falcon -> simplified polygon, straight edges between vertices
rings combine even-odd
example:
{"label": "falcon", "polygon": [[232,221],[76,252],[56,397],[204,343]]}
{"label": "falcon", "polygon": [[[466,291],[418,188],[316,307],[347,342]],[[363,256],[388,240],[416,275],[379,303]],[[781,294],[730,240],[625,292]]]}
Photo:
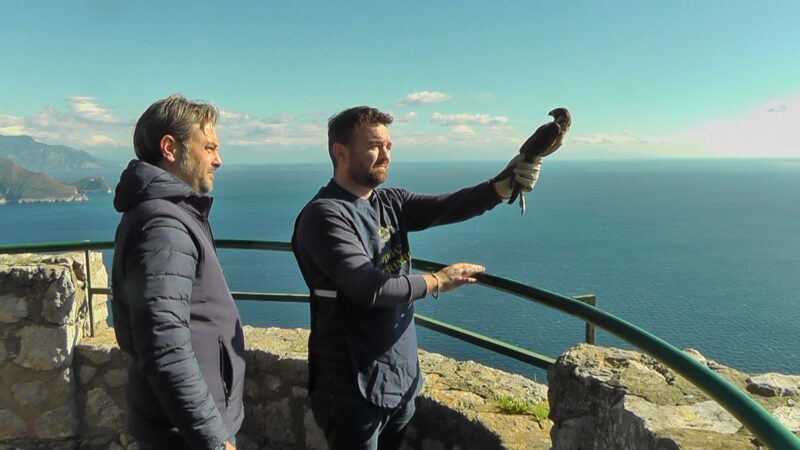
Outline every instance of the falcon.
{"label": "falcon", "polygon": [[[568,109],[564,108],[557,108],[547,113],[555,119],[553,121],[542,125],[524,142],[520,149],[520,153],[524,155],[525,162],[532,162],[535,158],[546,156],[556,151],[562,144],[564,137],[571,125],[571,115]],[[512,178],[511,182],[513,189],[511,196],[508,202],[511,205],[519,195],[520,201],[521,214],[525,214],[526,205],[524,196],[515,180]]]}

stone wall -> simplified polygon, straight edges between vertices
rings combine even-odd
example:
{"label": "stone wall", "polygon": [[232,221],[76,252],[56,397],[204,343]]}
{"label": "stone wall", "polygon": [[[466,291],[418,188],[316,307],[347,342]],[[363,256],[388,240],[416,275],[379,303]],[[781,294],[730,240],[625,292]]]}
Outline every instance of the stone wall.
{"label": "stone wall", "polygon": [[[653,449],[752,449],[761,447],[752,434],[734,417],[688,381],[653,358],[636,352],[581,344],[562,354],[548,372],[550,416],[554,423],[551,433],[553,449],[610,449],[633,448],[644,450]],[[750,375],[707,359],[691,348],[688,353],[746,392],[796,435],[800,436],[800,376],[773,374]]]}
{"label": "stone wall", "polygon": [[[13,448],[36,449],[64,448],[131,449],[138,448],[124,432],[126,375],[128,358],[116,345],[113,330],[105,324],[107,317],[106,298],[95,299],[96,337],[89,337],[84,295],[82,289],[85,279],[81,253],[55,256],[23,255],[12,256],[0,255],[0,405],[0,450]],[[498,395],[505,395],[534,403],[546,401],[546,387],[521,377],[469,362],[460,362],[436,354],[421,352],[420,361],[427,380],[404,447],[408,449],[549,449],[549,420],[540,421],[531,416],[509,414],[498,411]],[[307,396],[307,330],[245,327],[247,373],[245,383],[246,418],[237,440],[240,449],[326,449],[325,442],[309,411]],[[92,282],[96,285],[106,285],[107,277],[99,254],[92,254]]]}
{"label": "stone wall", "polygon": [[[758,444],[739,422],[684,379],[650,357],[634,352],[580,344],[562,355],[548,373],[549,388],[522,377],[466,361],[456,361],[437,354],[420,351],[420,364],[426,379],[404,448],[408,449],[551,449],[582,449],[759,448]],[[86,279],[82,253],[52,256],[40,255],[0,255],[0,450],[19,448],[35,450],[56,448],[137,449],[124,432],[127,358],[116,345],[112,329],[107,326],[106,298],[94,297],[96,337],[88,337],[88,315],[83,286]],[[325,442],[309,411],[307,396],[307,330],[245,327],[247,373],[244,385],[246,416],[238,441],[240,449],[326,449]],[[746,391],[796,434],[800,434],[800,377],[776,374],[749,375],[718,364],[691,350],[697,359]],[[534,404],[550,401],[550,420],[500,412],[500,395]],[[107,278],[100,254],[91,253],[93,284],[106,285]]]}
{"label": "stone wall", "polygon": [[[437,354],[420,351],[420,363],[426,381],[417,405],[417,411],[408,431],[405,446],[409,449],[549,449],[549,420],[540,421],[529,415],[510,414],[499,411],[497,397],[504,395],[535,403],[546,402],[547,388],[521,376],[510,374],[469,361],[458,361]],[[245,328],[247,374],[244,398],[246,417],[241,434],[242,448],[295,448],[326,449],[324,439],[309,410],[307,396],[307,329]]]}
{"label": "stone wall", "polygon": [[[34,443],[30,447],[52,448],[53,443],[72,440],[79,432],[76,371],[74,363],[75,345],[89,331],[88,307],[83,289],[87,274],[82,253],[53,256],[24,254],[15,256],[0,255],[0,442],[24,441]],[[101,286],[108,282],[100,253],[91,253],[93,280]],[[104,296],[95,296],[95,323],[102,325],[107,319],[106,300]]]}

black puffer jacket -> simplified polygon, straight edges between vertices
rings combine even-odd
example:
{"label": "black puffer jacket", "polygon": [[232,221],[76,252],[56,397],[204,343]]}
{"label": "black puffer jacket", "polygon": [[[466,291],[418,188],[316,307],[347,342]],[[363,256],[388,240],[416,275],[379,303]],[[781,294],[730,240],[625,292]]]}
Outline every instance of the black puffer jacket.
{"label": "black puffer jacket", "polygon": [[128,405],[128,430],[136,440],[161,448],[214,449],[235,435],[243,420],[242,393],[244,373],[244,345],[239,313],[230,293],[217,257],[210,228],[207,221],[212,199],[199,194],[173,175],[155,166],[139,161],[132,161],[121,176],[114,199],[114,208],[124,213],[116,234],[112,278],[112,305],[115,333],[120,347],[132,357],[127,395]]}

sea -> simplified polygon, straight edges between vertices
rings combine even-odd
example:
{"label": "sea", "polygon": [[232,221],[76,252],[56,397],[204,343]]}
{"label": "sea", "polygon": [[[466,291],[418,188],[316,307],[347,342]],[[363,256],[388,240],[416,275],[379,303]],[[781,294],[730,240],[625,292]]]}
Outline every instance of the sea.
{"label": "sea", "polygon": [[[546,160],[536,189],[527,195],[527,212],[523,217],[517,205],[500,204],[496,208],[466,222],[433,228],[411,234],[412,256],[448,264],[463,261],[484,264],[488,272],[568,296],[594,294],[599,307],[681,348],[694,348],[715,361],[748,372],[800,373],[800,159],[706,159],[570,161]],[[331,177],[330,164],[225,165],[216,175],[211,221],[216,238],[289,241],[297,212]],[[416,302],[417,312],[554,358],[585,338],[583,321],[530,301],[475,284],[442,294],[438,300],[426,299]],[[120,216],[112,207],[113,194],[92,194],[87,202],[0,206],[0,244],[112,239]],[[230,287],[238,291],[307,293],[291,252],[220,249],[220,255]],[[386,186],[399,186],[421,193],[444,193],[487,180],[505,165],[501,162],[394,162]],[[545,371],[426,329],[418,328],[420,348],[465,360],[473,360],[544,382]],[[237,301],[245,324],[256,326],[309,327],[307,304]],[[597,331],[597,344],[632,349],[633,345],[601,329]],[[112,187],[118,179],[120,169],[103,173]],[[82,173],[55,174],[59,179],[73,179]],[[110,264],[110,252],[105,252],[106,266]]]}

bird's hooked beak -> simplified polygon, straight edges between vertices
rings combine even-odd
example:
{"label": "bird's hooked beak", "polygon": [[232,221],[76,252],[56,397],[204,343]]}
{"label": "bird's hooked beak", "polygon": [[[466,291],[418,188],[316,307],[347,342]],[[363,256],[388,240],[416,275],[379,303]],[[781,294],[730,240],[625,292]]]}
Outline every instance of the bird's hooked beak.
{"label": "bird's hooked beak", "polygon": [[568,128],[571,124],[571,115],[568,109],[562,107],[558,108],[555,108],[547,114],[554,118],[554,121],[559,124],[563,128]]}

